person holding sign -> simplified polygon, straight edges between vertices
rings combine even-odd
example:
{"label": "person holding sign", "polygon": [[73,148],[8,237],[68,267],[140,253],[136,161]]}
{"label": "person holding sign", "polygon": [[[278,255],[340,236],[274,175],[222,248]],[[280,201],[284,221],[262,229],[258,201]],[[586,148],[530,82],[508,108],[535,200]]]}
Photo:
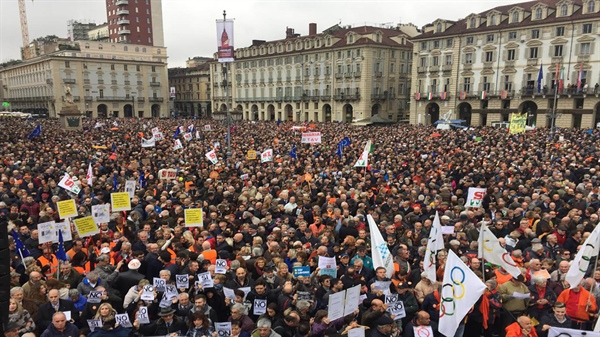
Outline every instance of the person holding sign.
{"label": "person holding sign", "polygon": [[160,312],[158,313],[159,319],[149,324],[141,325],[138,319],[133,322],[133,326],[140,334],[148,336],[166,336],[175,337],[185,335],[189,329],[183,320],[175,316],[175,310],[170,307],[165,308],[161,308]]}
{"label": "person holding sign", "polygon": [[113,318],[103,322],[103,326],[99,329],[94,330],[94,332],[90,333],[87,337],[128,337],[131,332],[131,328],[126,328],[122,326],[117,324],[116,320]]}
{"label": "person holding sign", "polygon": [[60,295],[59,290],[53,289],[48,292],[48,299],[49,301],[40,306],[37,314],[37,318],[35,322],[40,331],[45,331],[47,327],[49,327],[53,321],[53,315],[58,312],[68,312],[72,319],[79,317],[79,313],[71,301],[65,300],[60,299]]}

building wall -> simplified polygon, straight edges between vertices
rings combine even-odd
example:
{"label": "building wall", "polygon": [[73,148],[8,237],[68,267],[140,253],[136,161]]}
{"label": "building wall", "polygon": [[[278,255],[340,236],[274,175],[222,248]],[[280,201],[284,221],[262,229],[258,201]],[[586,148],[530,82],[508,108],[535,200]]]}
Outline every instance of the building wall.
{"label": "building wall", "polygon": [[166,48],[116,44],[87,41],[82,44],[82,51],[63,51],[48,55],[42,58],[35,58],[11,67],[0,69],[3,95],[12,105],[12,109],[26,112],[45,111],[51,117],[56,117],[64,105],[65,85],[70,88],[75,102],[81,111],[93,117],[168,117],[168,84],[166,58]]}
{"label": "building wall", "polygon": [[162,18],[161,0],[108,0],[106,6],[110,41],[152,46],[160,46],[164,45]]}
{"label": "building wall", "polygon": [[169,69],[169,87],[174,87],[176,94],[173,100],[173,107],[176,112],[180,112],[188,116],[193,116],[203,118],[210,117],[212,109],[210,99],[210,75],[209,64],[206,63],[195,67],[183,68],[175,68]]}
{"label": "building wall", "polygon": [[[244,119],[311,121],[341,121],[348,122],[369,117],[376,113],[393,120],[408,120],[410,52],[410,43],[405,34],[395,30],[370,27],[345,28],[334,32],[301,37],[288,38],[284,40],[259,43],[249,47],[236,50],[236,61],[229,65],[230,94],[232,105],[230,110],[241,111]],[[223,110],[226,103],[226,93],[224,89],[222,65],[215,62],[211,66],[213,110]]]}
{"label": "building wall", "polygon": [[[564,87],[576,83],[581,69],[584,82],[588,83],[587,93],[582,88],[569,93],[566,89],[558,93],[556,124],[565,127],[594,127],[600,119],[600,99],[594,87],[600,80],[600,0],[569,1],[563,0],[551,4],[533,1],[519,5],[497,7],[455,22],[439,19],[424,27],[424,33],[414,38],[413,82],[410,122],[414,124],[425,124],[433,122],[452,109],[451,118],[470,120],[471,125],[490,124],[494,121],[507,120],[510,112],[529,112],[528,124],[540,127],[550,126],[554,97],[554,87],[557,68],[563,73]],[[449,54],[453,62],[440,71],[433,63],[436,56],[440,57],[442,69],[445,65],[445,56]],[[537,87],[540,68],[542,73],[541,86],[547,88],[538,93]],[[446,90],[439,83],[449,79],[451,84]],[[447,96],[446,100],[440,99],[444,90]],[[450,48],[446,43],[449,39],[454,43]],[[543,15],[537,19],[538,8]],[[487,99],[480,98],[483,90]],[[438,80],[438,87],[434,85],[434,80]],[[433,98],[429,100],[429,93],[433,93]],[[591,1],[595,5],[588,7]]]}

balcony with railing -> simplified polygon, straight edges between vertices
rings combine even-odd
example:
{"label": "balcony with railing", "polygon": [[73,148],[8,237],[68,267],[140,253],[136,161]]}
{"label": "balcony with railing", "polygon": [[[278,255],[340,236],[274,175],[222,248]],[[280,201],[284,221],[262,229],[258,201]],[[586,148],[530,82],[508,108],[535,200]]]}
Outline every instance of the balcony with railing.
{"label": "balcony with railing", "polygon": [[383,75],[383,73],[379,71],[375,71],[374,74],[375,77],[382,77]]}
{"label": "balcony with railing", "polygon": [[537,66],[538,64],[538,59],[536,58],[530,58],[528,59],[527,60],[527,66]]}
{"label": "balcony with railing", "polygon": [[163,102],[164,100],[164,98],[160,97],[150,97],[149,100],[149,102]]}
{"label": "balcony with railing", "polygon": [[111,84],[113,85],[117,85],[117,80],[111,80]]}
{"label": "balcony with railing", "polygon": [[104,84],[104,80],[100,79],[98,79],[98,84],[102,84],[103,85]]}
{"label": "balcony with railing", "polygon": [[128,97],[124,96],[96,96],[96,100],[99,101],[128,101],[132,100]]}
{"label": "balcony with railing", "polygon": [[417,73],[426,73],[427,71],[427,67],[423,66],[419,67],[417,67]]}
{"label": "balcony with railing", "polygon": [[137,101],[140,102],[144,102],[145,101],[145,97],[137,97]]}
{"label": "balcony with railing", "polygon": [[128,25],[130,24],[130,20],[128,19],[122,18],[124,19],[118,19],[117,24],[120,25]]}
{"label": "balcony with railing", "polygon": [[310,96],[310,100],[313,101],[319,101],[320,97],[319,95],[312,95],[314,96]]}
{"label": "balcony with railing", "polygon": [[84,96],[84,100],[87,101],[93,101],[93,96]]}
{"label": "balcony with railing", "polygon": [[352,101],[360,99],[360,95],[358,94],[350,94],[340,93],[334,95],[334,100],[339,101]]}
{"label": "balcony with railing", "polygon": [[336,79],[341,79],[343,77],[343,73],[336,73],[335,76]]}
{"label": "balcony with railing", "polygon": [[440,68],[440,67],[436,65],[437,66],[430,66],[430,69],[429,69],[431,73],[435,73],[439,72]]}
{"label": "balcony with railing", "polygon": [[451,71],[452,71],[452,65],[443,65],[442,67],[442,71],[446,72]]}
{"label": "balcony with railing", "polygon": [[129,15],[129,10],[125,9],[118,9],[117,11],[117,15]]}
{"label": "balcony with railing", "polygon": [[84,84],[88,84],[89,86],[90,82],[90,79],[84,79],[83,82]]}
{"label": "balcony with railing", "polygon": [[388,95],[385,93],[380,93],[376,94],[372,94],[371,97],[372,100],[384,100],[388,98]]}
{"label": "balcony with railing", "polygon": [[577,62],[589,62],[590,60],[590,55],[588,54],[581,54],[577,56]]}
{"label": "balcony with railing", "polygon": [[76,79],[63,79],[63,83],[66,84],[76,84]]}
{"label": "balcony with railing", "polygon": [[118,29],[118,34],[121,35],[126,35],[131,34],[131,31],[128,29],[120,29],[119,31]]}
{"label": "balcony with railing", "polygon": [[117,6],[128,5],[129,3],[129,1],[127,0],[117,0],[116,3]]}

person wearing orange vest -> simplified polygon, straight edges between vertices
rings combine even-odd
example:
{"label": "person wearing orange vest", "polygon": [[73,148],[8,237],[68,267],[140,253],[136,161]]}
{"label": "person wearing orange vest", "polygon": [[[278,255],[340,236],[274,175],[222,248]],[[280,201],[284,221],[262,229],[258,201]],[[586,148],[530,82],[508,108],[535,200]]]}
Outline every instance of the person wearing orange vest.
{"label": "person wearing orange vest", "polygon": [[203,250],[200,255],[203,255],[205,260],[209,260],[213,265],[216,264],[217,255],[217,251],[211,248],[211,247],[210,243],[205,241],[202,245]]}
{"label": "person wearing orange vest", "polygon": [[84,247],[83,241],[79,239],[73,241],[73,245],[71,249],[66,252],[67,256],[68,255],[70,260],[72,260],[75,254],[81,251],[87,255],[87,249],[85,248]]}
{"label": "person wearing orange vest", "polygon": [[54,278],[58,269],[58,260],[56,256],[52,253],[52,249],[49,247],[43,248],[43,255],[38,258],[36,263],[38,264],[47,278]]}
{"label": "person wearing orange vest", "polygon": [[572,289],[565,289],[557,298],[556,302],[561,302],[566,304],[566,314],[573,320],[573,329],[591,330],[591,324],[590,315],[594,314],[598,308],[595,297],[590,295],[590,293],[579,284]]}
{"label": "person wearing orange vest", "polygon": [[538,337],[537,333],[533,326],[532,322],[530,318],[526,316],[521,316],[517,318],[517,321],[509,325],[505,329],[506,333],[506,337]]}

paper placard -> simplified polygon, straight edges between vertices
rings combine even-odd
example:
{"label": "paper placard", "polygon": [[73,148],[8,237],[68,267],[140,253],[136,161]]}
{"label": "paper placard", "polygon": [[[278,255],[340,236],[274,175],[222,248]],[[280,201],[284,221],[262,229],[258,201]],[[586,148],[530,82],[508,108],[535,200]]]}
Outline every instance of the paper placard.
{"label": "paper placard", "polygon": [[76,219],[73,220],[74,223],[77,231],[80,237],[83,237],[92,236],[99,233],[99,229],[95,222],[94,221],[92,216],[87,216],[87,217]]}
{"label": "paper placard", "polygon": [[173,285],[166,285],[165,289],[166,287],[165,293],[168,300],[170,301],[174,298],[178,297],[179,292],[178,294],[177,288]]}
{"label": "paper placard", "polygon": [[215,269],[215,273],[218,274],[226,274],[227,270],[227,260],[223,259],[218,259],[216,260]]}
{"label": "paper placard", "polygon": [[342,292],[333,293],[329,295],[328,311],[328,316],[327,316],[330,321],[333,321],[340,318],[344,316],[344,309],[345,291],[340,291]]}
{"label": "paper placard", "polygon": [[319,274],[322,275],[329,275],[336,279],[337,275],[337,267],[336,262],[334,257],[329,257],[319,256],[318,263],[318,268],[320,269]]}
{"label": "paper placard", "polygon": [[210,272],[204,272],[206,273],[201,273],[196,276],[198,276],[198,280],[202,285],[203,288],[210,288],[214,287],[214,283],[211,275]]}
{"label": "paper placard", "polygon": [[97,224],[110,222],[110,205],[108,204],[103,204],[101,205],[93,205],[91,208],[92,217],[95,223]]}
{"label": "paper placard", "polygon": [[449,235],[454,233],[454,226],[441,226],[441,233],[444,235]]}
{"label": "paper placard", "polygon": [[64,219],[70,217],[75,217],[78,215],[77,208],[76,204],[74,199],[68,199],[70,200],[66,200],[57,202],[57,208],[59,216],[60,219]]}
{"label": "paper placard", "polygon": [[136,318],[140,324],[149,324],[150,322],[149,318],[148,311],[147,307],[143,306],[139,308],[137,314],[136,313]]}
{"label": "paper placard", "polygon": [[365,329],[360,327],[359,328],[355,328],[348,331],[348,337],[365,337]]}
{"label": "paper placard", "polygon": [[151,285],[145,285],[143,288],[142,294],[140,298],[145,301],[153,301],[154,299],[154,287]]}
{"label": "paper placard", "polygon": [[65,316],[67,321],[71,321],[72,317],[71,316],[71,312],[69,311],[62,311],[62,312]]}
{"label": "paper placard", "polygon": [[202,227],[203,225],[203,218],[202,209],[200,208],[192,208],[190,209],[186,209],[184,210],[184,214],[185,226],[188,227]]}
{"label": "paper placard", "polygon": [[87,302],[92,303],[100,303],[102,299],[103,292],[101,291],[90,291],[89,295],[88,293],[88,298]]}
{"label": "paper placard", "polygon": [[296,277],[301,277],[299,276],[306,277],[310,277],[311,273],[310,270],[310,266],[302,266],[298,267],[294,267],[293,270],[293,276]]}
{"label": "paper placard", "polygon": [[359,306],[360,290],[361,287],[358,285],[353,287],[346,290],[345,302],[344,305],[343,316],[347,316],[353,313],[358,307]]}
{"label": "paper placard", "polygon": [[102,320],[100,319],[88,319],[87,322],[89,327],[92,332],[96,329],[98,329],[102,328]]}
{"label": "paper placard", "polygon": [[189,275],[185,274],[180,274],[182,275],[176,275],[176,282],[177,288],[182,289],[187,289],[189,286]]}
{"label": "paper placard", "polygon": [[433,331],[431,327],[432,326],[415,326],[414,328],[413,326],[414,337],[433,337],[434,335]]}
{"label": "paper placard", "polygon": [[253,314],[256,316],[262,315],[262,314],[266,313],[267,300],[265,299],[255,299],[253,305]]}
{"label": "paper placard", "polygon": [[111,193],[111,199],[112,211],[115,212],[126,211],[130,211],[131,209],[131,204],[129,194],[128,192],[118,192],[116,193]]}
{"label": "paper placard", "polygon": [[240,290],[244,292],[244,299],[243,299],[245,302],[246,298],[246,297],[251,290],[251,287],[241,287],[237,289]]}
{"label": "paper placard", "polygon": [[166,292],[163,292],[159,303],[159,307],[162,308],[167,308],[171,306],[172,302],[169,298]]}
{"label": "paper placard", "polygon": [[394,320],[399,320],[407,316],[406,315],[406,314],[404,305],[402,301],[397,300],[394,302],[389,304],[387,311],[388,310],[393,316],[394,314]]}
{"label": "paper placard", "polygon": [[218,337],[227,337],[231,336],[231,322],[215,322],[215,328]]}
{"label": "paper placard", "polygon": [[65,221],[57,223],[53,221],[42,223],[37,225],[38,233],[38,243],[42,244],[43,243],[51,242],[58,243],[58,233],[61,229],[63,236],[63,240],[64,242],[72,240],[72,235],[70,225],[68,221]]}
{"label": "paper placard", "polygon": [[125,184],[125,189],[123,190],[129,194],[129,198],[132,199],[135,195],[136,185],[136,181],[134,180],[127,180]]}
{"label": "paper placard", "polygon": [[389,289],[391,282],[392,281],[375,281],[374,284],[374,290],[381,290],[385,296],[390,294],[390,289]]}
{"label": "paper placard", "polygon": [[126,314],[116,314],[115,316],[115,320],[118,325],[123,327],[126,328],[131,328],[132,326],[132,324],[129,318],[128,314],[124,313]]}
{"label": "paper placard", "polygon": [[230,300],[234,301],[236,300],[236,296],[235,295],[234,290],[226,287],[223,287],[223,291],[225,296],[225,298],[229,298]]}
{"label": "paper placard", "polygon": [[158,292],[164,292],[166,289],[166,280],[165,280],[161,278],[154,277],[153,279],[153,283],[154,289]]}

